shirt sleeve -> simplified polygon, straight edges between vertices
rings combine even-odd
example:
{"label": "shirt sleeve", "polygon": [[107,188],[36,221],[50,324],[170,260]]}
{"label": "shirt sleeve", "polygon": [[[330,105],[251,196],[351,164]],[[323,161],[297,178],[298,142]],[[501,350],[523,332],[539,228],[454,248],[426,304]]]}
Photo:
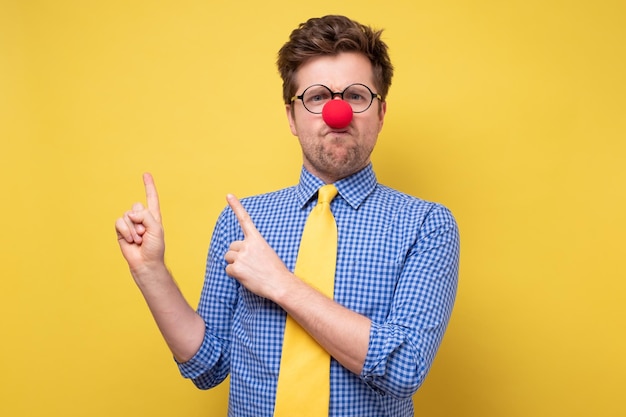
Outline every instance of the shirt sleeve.
{"label": "shirt sleeve", "polygon": [[184,378],[190,378],[197,387],[203,389],[209,389],[219,384],[228,376],[230,369],[230,334],[232,319],[238,291],[238,285],[236,280],[231,279],[225,274],[226,263],[224,256],[232,240],[228,236],[228,217],[225,209],[219,217],[213,233],[207,259],[205,280],[197,311],[205,322],[205,336],[202,344],[197,353],[188,362],[178,363],[179,370]]}
{"label": "shirt sleeve", "polygon": [[449,320],[455,299],[458,280],[459,252],[459,235],[457,225],[451,213],[444,206],[434,205],[421,224],[415,243],[407,255],[399,277],[390,312],[384,322],[372,323],[368,351],[362,372],[360,376],[369,387],[381,395],[390,395],[396,398],[410,398],[423,382],[431,366]]}

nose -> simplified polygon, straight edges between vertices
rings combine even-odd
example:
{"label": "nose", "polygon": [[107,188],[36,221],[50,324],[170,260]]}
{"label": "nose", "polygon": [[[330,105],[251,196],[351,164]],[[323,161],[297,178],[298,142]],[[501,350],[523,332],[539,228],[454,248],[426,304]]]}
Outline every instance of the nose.
{"label": "nose", "polygon": [[351,122],[353,115],[352,106],[342,99],[335,100],[334,96],[340,93],[333,93],[333,100],[331,100],[325,104],[322,110],[322,116],[325,123],[330,127],[334,129],[342,129],[348,126]]}

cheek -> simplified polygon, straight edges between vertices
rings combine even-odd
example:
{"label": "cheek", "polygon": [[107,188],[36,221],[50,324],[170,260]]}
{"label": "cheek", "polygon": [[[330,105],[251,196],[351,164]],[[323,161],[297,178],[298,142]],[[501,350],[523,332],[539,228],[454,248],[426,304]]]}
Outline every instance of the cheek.
{"label": "cheek", "polygon": [[379,117],[370,119],[365,123],[361,126],[361,131],[364,136],[371,137],[375,137],[381,132],[383,125],[383,118],[377,118]]}
{"label": "cheek", "polygon": [[321,115],[303,114],[296,111],[295,114],[289,116],[289,123],[292,134],[296,136],[302,136],[306,137],[317,136],[317,135],[323,127],[324,122],[321,119]]}

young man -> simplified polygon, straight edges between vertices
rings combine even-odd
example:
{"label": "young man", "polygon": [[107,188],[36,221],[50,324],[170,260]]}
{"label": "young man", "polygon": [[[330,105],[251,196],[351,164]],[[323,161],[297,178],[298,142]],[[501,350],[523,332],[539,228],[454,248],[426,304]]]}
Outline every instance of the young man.
{"label": "young man", "polygon": [[[316,341],[329,356],[326,365],[330,387],[313,395],[324,398],[328,416],[413,416],[412,396],[426,377],[442,338],[452,310],[457,286],[459,249],[458,227],[446,207],[412,197],[377,183],[370,159],[387,110],[385,101],[393,71],[381,33],[342,16],[327,16],[307,21],[295,30],[279,53],[278,64],[283,80],[283,94],[289,126],[301,144],[303,163],[299,185],[239,201],[232,195],[226,196],[230,207],[224,210],[217,221],[209,251],[206,279],[197,312],[185,301],[164,263],[164,246],[157,193],[152,177],[144,175],[148,208],[136,204],[115,223],[121,250],[183,375],[204,389],[220,384],[230,373],[229,415],[258,417],[278,415],[307,415],[308,399],[291,412],[278,411],[277,397],[285,392],[279,385],[287,316]],[[329,205],[338,227],[333,294],[326,295],[294,272],[305,221],[316,203],[319,187],[332,183],[339,192]],[[348,103],[349,114],[339,122],[328,117],[325,107],[335,101]],[[309,373],[299,375],[304,382]]]}

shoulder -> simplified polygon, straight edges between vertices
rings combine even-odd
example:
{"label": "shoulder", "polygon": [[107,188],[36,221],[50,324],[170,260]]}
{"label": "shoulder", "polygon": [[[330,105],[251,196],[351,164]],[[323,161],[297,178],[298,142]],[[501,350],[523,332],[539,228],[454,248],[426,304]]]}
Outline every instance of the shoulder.
{"label": "shoulder", "polygon": [[442,203],[430,201],[402,192],[382,184],[378,184],[374,192],[371,196],[372,201],[371,203],[383,206],[389,211],[400,217],[404,217],[413,222],[417,222],[421,226],[428,222],[443,225],[449,225],[456,228],[456,221],[450,209]]}
{"label": "shoulder", "polygon": [[[270,219],[277,218],[286,213],[293,211],[298,205],[295,197],[296,193],[295,187],[289,187],[283,189],[256,195],[244,197],[240,199],[241,204],[248,213],[253,221],[258,226],[266,222]],[[233,212],[227,204],[223,209],[218,218],[217,223],[217,228],[233,228],[238,229],[238,222]]]}
{"label": "shoulder", "polygon": [[278,206],[285,204],[294,203],[296,192],[296,186],[285,188],[261,194],[245,197],[241,199],[242,205],[248,210],[259,208]]}
{"label": "shoulder", "polygon": [[[260,194],[242,197],[239,200],[246,210],[253,210],[259,208],[263,208],[283,204],[292,200],[295,194],[295,186]],[[221,215],[222,216],[232,211],[227,204],[223,209]]]}

